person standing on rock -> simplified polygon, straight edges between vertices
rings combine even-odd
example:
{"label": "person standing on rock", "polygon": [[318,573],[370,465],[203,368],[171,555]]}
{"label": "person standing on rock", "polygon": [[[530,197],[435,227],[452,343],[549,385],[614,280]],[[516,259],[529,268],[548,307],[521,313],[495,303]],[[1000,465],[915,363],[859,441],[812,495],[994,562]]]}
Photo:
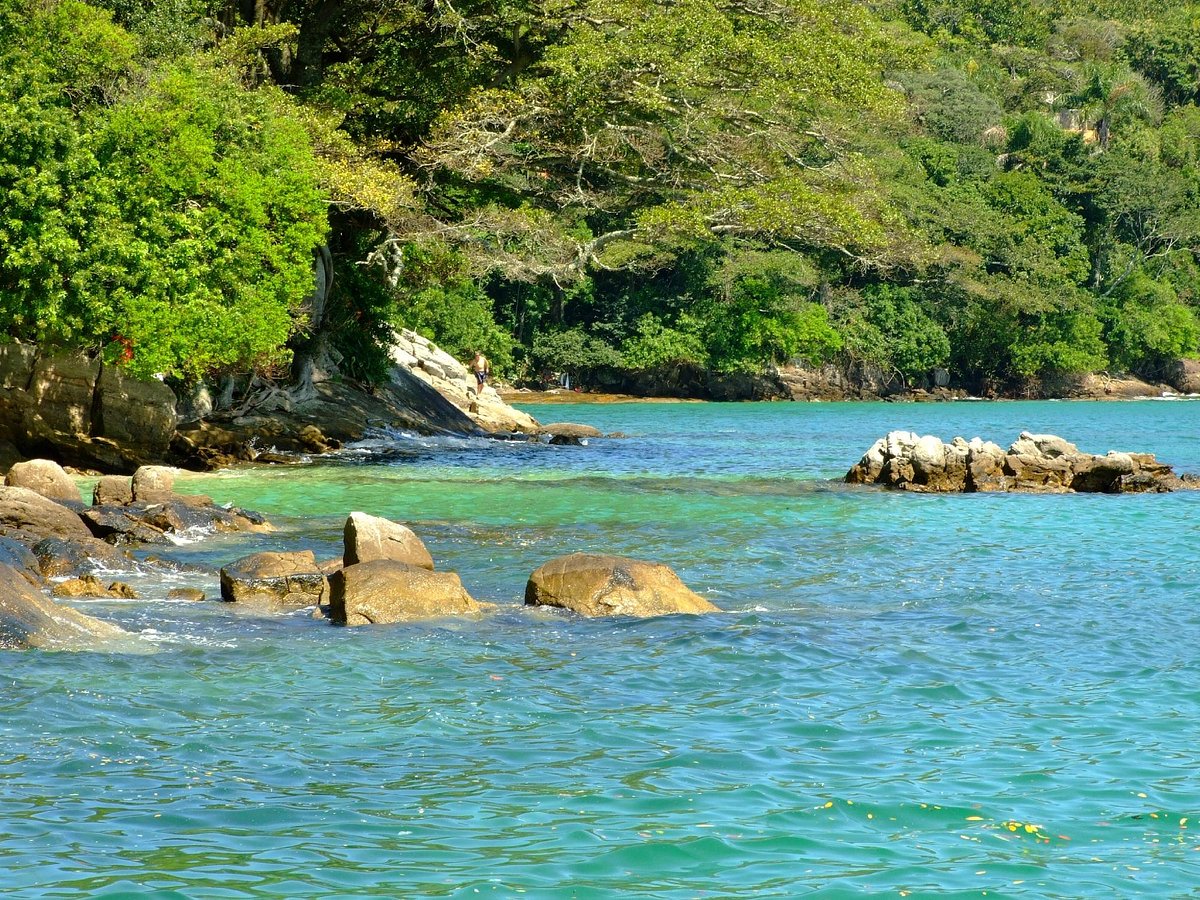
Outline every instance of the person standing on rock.
{"label": "person standing on rock", "polygon": [[481,394],[486,382],[490,375],[490,363],[481,351],[475,351],[471,365],[471,368],[475,376],[477,384],[477,395]]}

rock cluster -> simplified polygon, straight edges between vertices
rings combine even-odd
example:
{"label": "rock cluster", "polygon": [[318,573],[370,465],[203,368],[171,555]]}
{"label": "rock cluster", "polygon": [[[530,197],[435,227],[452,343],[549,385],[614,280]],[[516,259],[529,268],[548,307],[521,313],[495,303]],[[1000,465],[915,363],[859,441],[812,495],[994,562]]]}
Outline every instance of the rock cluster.
{"label": "rock cluster", "polygon": [[1085,453],[1057,435],[1023,433],[1006,451],[994,442],[956,437],[948,444],[933,435],[919,436],[912,432],[894,431],[877,441],[844,478],[851,484],[878,484],[898,489],[920,492],[1015,492],[1048,493],[1085,492],[1112,493],[1165,492],[1191,486],[1151,454],[1111,451],[1103,456]]}
{"label": "rock cluster", "polygon": [[[344,526],[344,557],[321,567],[311,553],[258,553],[242,559],[221,570],[222,598],[234,602],[247,602],[281,611],[299,606],[316,606],[336,624],[353,626],[481,614],[489,605],[473,600],[456,573],[436,571],[431,555],[418,536],[404,525],[354,511]],[[555,606],[586,616],[651,616],[718,611],[716,607],[684,586],[674,572],[664,565],[608,555],[576,553],[548,562],[533,573],[526,588],[525,603],[531,606]]]}
{"label": "rock cluster", "polygon": [[161,467],[140,467],[132,477],[105,476],[93,487],[93,506],[85,506],[75,482],[56,462],[33,460],[12,466],[0,488],[0,648],[53,647],[80,649],[124,632],[47,598],[40,589],[51,588],[55,597],[136,599],[136,593],[128,584],[98,577],[99,572],[133,566],[127,546],[140,543],[171,543],[171,537],[187,529],[270,531],[270,526],[257,514],[217,506],[207,497],[173,493],[174,470]]}

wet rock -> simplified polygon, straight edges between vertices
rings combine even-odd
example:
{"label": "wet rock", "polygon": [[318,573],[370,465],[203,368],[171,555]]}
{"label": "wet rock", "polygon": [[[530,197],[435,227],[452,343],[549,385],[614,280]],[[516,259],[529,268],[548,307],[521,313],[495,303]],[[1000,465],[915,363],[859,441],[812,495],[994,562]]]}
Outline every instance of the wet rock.
{"label": "wet rock", "polygon": [[201,602],[206,600],[206,595],[204,591],[193,587],[183,587],[170,589],[167,594],[167,599],[171,600],[191,602]]}
{"label": "wet rock", "polygon": [[58,463],[43,459],[34,459],[14,464],[5,476],[5,484],[9,486],[27,488],[51,500],[78,503],[80,499],[80,492],[74,481]]}
{"label": "wet rock", "polygon": [[3,486],[0,490],[0,534],[19,532],[34,536],[38,539],[49,537],[71,538],[88,536],[89,532],[77,513],[65,506],[26,488]]}
{"label": "wet rock", "polygon": [[525,605],[559,607],[590,617],[620,615],[644,617],[682,613],[694,614],[720,611],[717,607],[685,586],[675,573],[666,565],[611,555],[576,553],[549,561],[531,575],[525,591]]}
{"label": "wet rock", "polygon": [[125,505],[133,501],[131,478],[127,476],[110,475],[101,477],[93,488],[92,504],[96,506]]}
{"label": "wet rock", "polygon": [[535,433],[540,437],[548,437],[548,443],[556,445],[581,445],[586,439],[600,437],[603,433],[591,426],[561,422],[540,426]]}
{"label": "wet rock", "polygon": [[79,612],[71,607],[56,603],[29,584],[17,571],[6,565],[0,564],[0,649],[27,649],[32,648],[74,650],[101,649],[107,641],[128,634],[120,628]]}
{"label": "wet rock", "polygon": [[458,576],[454,573],[438,572],[388,559],[378,559],[349,566],[330,576],[330,593],[329,616],[335,624],[352,625],[381,624],[423,619],[478,614],[482,608],[464,589]]}
{"label": "wet rock", "polygon": [[326,577],[319,569],[312,551],[293,552],[263,552],[249,555],[221,569],[220,578],[222,601],[281,609],[299,608],[319,604],[328,589]]}
{"label": "wet rock", "polygon": [[410,529],[403,525],[359,512],[351,512],[344,526],[344,565],[348,566],[380,559],[391,560],[430,570],[435,569],[432,557],[420,538]]}
{"label": "wet rock", "polygon": [[6,566],[19,573],[31,584],[40,586],[42,581],[39,569],[39,561],[34,552],[24,543],[7,537],[0,537],[0,565]]}
{"label": "wet rock", "polygon": [[1005,451],[995,444],[975,438],[968,442],[957,436],[948,446],[935,437],[897,431],[876,442],[844,478],[848,483],[873,484],[917,492],[967,492],[1008,491],[1032,493],[1099,492],[1107,493],[1164,492],[1191,486],[1152,455],[1112,451],[1103,456],[1084,453],[1074,445],[1058,436],[1025,432]]}
{"label": "wet rock", "polygon": [[163,530],[143,521],[138,511],[133,511],[124,507],[91,507],[78,515],[93,536],[114,544],[140,543],[145,544],[171,544]]}
{"label": "wet rock", "polygon": [[130,585],[117,581],[110,582],[107,586],[98,578],[93,575],[85,575],[80,577],[66,580],[55,585],[52,590],[52,594],[57,597],[72,598],[80,597],[114,599],[138,599],[138,595]]}
{"label": "wet rock", "polygon": [[45,578],[66,577],[78,577],[104,570],[129,569],[133,562],[128,553],[103,540],[91,536],[72,539],[46,538],[33,546],[32,551],[38,569]]}

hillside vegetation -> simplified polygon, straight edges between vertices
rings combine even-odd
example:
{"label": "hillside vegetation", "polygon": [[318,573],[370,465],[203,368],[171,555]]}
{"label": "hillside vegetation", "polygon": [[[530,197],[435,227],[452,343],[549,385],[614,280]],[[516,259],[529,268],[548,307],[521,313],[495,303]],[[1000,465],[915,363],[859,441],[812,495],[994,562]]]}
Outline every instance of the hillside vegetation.
{"label": "hillside vegetation", "polygon": [[[1012,391],[1045,375],[1114,369],[1155,376],[1168,362],[1200,351],[1200,6],[1164,0],[1149,11],[1130,0],[465,0],[94,0],[0,0],[0,332],[10,338],[99,353],[137,373],[187,381],[252,370],[279,377],[314,354],[343,377],[369,383],[387,370],[383,347],[393,325],[413,327],[459,355],[478,347],[510,378],[559,371],[598,380],[687,366],[716,373],[752,372],[787,360],[872,368],[917,384],[939,367],[970,389]],[[318,247],[335,273],[327,297],[312,298]]]}

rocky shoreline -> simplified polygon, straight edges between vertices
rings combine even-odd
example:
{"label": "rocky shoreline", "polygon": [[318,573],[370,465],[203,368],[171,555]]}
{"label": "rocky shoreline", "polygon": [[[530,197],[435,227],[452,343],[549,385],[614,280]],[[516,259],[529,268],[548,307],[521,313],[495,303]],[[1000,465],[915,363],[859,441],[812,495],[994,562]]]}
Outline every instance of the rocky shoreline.
{"label": "rocky shoreline", "polygon": [[[139,599],[127,583],[99,576],[122,568],[155,566],[132,556],[130,548],[171,542],[182,535],[230,531],[269,532],[273,527],[256,513],[218,506],[208,497],[174,493],[172,469],[143,466],[130,478],[104,476],[94,484],[92,505],[81,503],[76,483],[55,462],[37,460],[13,466],[0,490],[0,649],[109,649],[134,647],[132,634],[51,598]],[[493,606],[472,599],[456,573],[439,571],[421,539],[404,525],[354,511],[344,524],[342,557],[318,563],[312,551],[262,551],[242,557],[220,568],[220,600],[269,616],[313,607],[315,616],[346,627],[459,616],[480,616]],[[609,555],[577,553],[546,562],[529,577],[525,605],[557,607],[584,616],[649,616],[720,611],[686,587],[670,569],[660,564]],[[172,589],[170,599],[196,601],[208,600],[201,589],[186,586]]]}
{"label": "rocky shoreline", "polygon": [[845,482],[923,493],[1021,492],[1026,493],[1159,493],[1200,488],[1200,478],[1191,475],[1177,476],[1170,465],[1159,462],[1152,454],[1111,451],[1102,456],[1083,452],[1059,436],[1024,432],[1005,450],[992,442],[976,437],[968,441],[960,436],[945,444],[939,437],[896,430],[875,442],[845,477]]}

